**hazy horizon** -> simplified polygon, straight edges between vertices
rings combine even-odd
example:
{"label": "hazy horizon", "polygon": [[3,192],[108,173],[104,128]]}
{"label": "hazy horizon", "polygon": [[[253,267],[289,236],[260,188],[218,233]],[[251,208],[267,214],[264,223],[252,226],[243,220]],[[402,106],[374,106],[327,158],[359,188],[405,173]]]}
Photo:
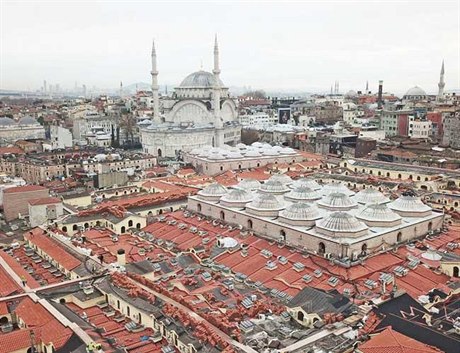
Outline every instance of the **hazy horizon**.
{"label": "hazy horizon", "polygon": [[107,1],[92,2],[50,1],[23,2],[2,0],[0,5],[1,19],[1,35],[0,89],[34,90],[41,88],[44,79],[50,84],[60,84],[61,88],[73,88],[75,83],[108,88],[117,88],[121,80],[126,85],[138,82],[149,82],[151,41],[155,37],[160,84],[172,87],[190,73],[199,70],[202,62],[204,70],[211,71],[214,34],[218,32],[220,49],[221,77],[226,86],[249,87],[270,91],[328,91],[335,80],[340,81],[340,91],[344,93],[351,89],[363,90],[367,80],[372,91],[376,91],[379,79],[384,80],[384,90],[400,94],[416,84],[430,93],[436,93],[442,59],[445,60],[446,91],[460,88],[460,1],[367,1],[237,2],[208,3],[202,2],[165,2],[159,3]]}

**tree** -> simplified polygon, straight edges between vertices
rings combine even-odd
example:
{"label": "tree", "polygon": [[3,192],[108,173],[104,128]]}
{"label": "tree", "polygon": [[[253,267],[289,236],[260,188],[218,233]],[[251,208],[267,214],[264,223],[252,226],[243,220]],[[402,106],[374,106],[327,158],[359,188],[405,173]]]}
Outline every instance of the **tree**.
{"label": "tree", "polygon": [[241,140],[243,144],[249,145],[255,142],[259,141],[260,137],[259,138],[259,134],[256,130],[244,129],[241,132]]}
{"label": "tree", "polygon": [[132,144],[134,141],[134,134],[136,127],[137,129],[137,124],[136,119],[134,115],[130,113],[128,113],[122,115],[119,121],[119,127],[124,131],[126,139],[126,141],[130,141]]}

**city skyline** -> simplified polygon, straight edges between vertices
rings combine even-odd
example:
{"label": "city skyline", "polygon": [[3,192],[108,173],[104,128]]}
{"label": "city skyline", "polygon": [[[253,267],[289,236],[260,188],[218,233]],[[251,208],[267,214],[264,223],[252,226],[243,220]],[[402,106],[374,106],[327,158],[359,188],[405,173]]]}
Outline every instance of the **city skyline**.
{"label": "city skyline", "polygon": [[[186,74],[201,69],[211,71],[214,33],[218,33],[220,42],[222,79],[226,86],[248,86],[264,90],[327,92],[335,81],[340,81],[340,91],[363,90],[367,80],[375,93],[379,79],[384,80],[384,90],[400,94],[417,84],[429,93],[436,93],[442,59],[445,60],[446,91],[460,88],[460,57],[459,16],[460,6],[457,1],[425,2],[406,1],[398,3],[337,1],[323,3],[309,2],[284,4],[276,2],[266,6],[261,1],[245,4],[240,2],[216,4],[206,3],[181,4],[100,2],[93,4],[86,3],[24,2],[15,3],[2,1],[2,32],[1,89],[38,89],[46,79],[48,83],[59,83],[62,88],[74,87],[76,81],[89,87],[117,88],[121,80],[125,86],[137,82],[149,82],[151,39],[155,38],[158,58],[159,84],[171,86],[178,85]],[[39,34],[39,40],[31,38],[32,33]],[[434,28],[429,22],[443,24]]]}

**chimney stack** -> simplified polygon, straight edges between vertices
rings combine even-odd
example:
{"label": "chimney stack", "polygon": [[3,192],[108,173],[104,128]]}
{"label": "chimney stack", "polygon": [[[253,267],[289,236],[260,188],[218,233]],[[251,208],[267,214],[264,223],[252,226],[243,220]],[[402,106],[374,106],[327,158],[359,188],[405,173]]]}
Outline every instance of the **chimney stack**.
{"label": "chimney stack", "polygon": [[125,250],[121,248],[122,249],[118,249],[117,254],[117,263],[121,266],[125,266],[126,264],[126,257]]}
{"label": "chimney stack", "polygon": [[383,103],[383,80],[381,80],[379,81],[378,96],[378,109],[382,109]]}

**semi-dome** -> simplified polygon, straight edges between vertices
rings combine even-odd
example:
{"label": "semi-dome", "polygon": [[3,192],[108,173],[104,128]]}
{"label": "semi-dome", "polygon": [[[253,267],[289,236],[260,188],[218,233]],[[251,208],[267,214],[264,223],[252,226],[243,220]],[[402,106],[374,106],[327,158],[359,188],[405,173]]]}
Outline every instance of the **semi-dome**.
{"label": "semi-dome", "polygon": [[252,201],[253,197],[250,193],[243,189],[232,189],[231,191],[221,197],[221,201],[227,202],[230,203],[246,203]]}
{"label": "semi-dome", "polygon": [[198,190],[198,195],[202,196],[215,197],[219,197],[219,198],[227,193],[228,191],[226,187],[218,183],[212,183],[203,189],[199,191]]}
{"label": "semi-dome", "polygon": [[288,175],[284,174],[275,174],[271,176],[269,180],[274,181],[278,181],[284,184],[288,184],[292,183],[292,180]]}
{"label": "semi-dome", "polygon": [[284,207],[274,195],[266,193],[259,193],[249,205],[248,203],[248,207],[259,210],[280,210],[284,208]]}
{"label": "semi-dome", "polygon": [[347,188],[344,184],[336,182],[332,182],[323,186],[322,191],[323,195],[328,195],[332,193],[343,193],[349,196],[354,194],[354,192],[353,192]]}
{"label": "semi-dome", "polygon": [[12,119],[8,117],[0,117],[0,126],[9,126],[16,125],[16,122]]}
{"label": "semi-dome", "polygon": [[279,216],[291,220],[316,220],[321,218],[319,211],[316,206],[302,202],[298,202],[300,203],[295,203],[291,205],[284,210],[279,213]]}
{"label": "semi-dome", "polygon": [[189,75],[181,82],[180,87],[185,88],[193,87],[194,88],[214,88],[218,83],[218,86],[223,87],[223,83],[220,79],[217,83],[215,76],[211,73],[206,71],[200,70]]}
{"label": "semi-dome", "polygon": [[242,189],[249,190],[255,190],[260,188],[261,184],[258,180],[249,178],[248,179],[244,179],[240,181],[237,185],[237,187]]}
{"label": "semi-dome", "polygon": [[427,95],[425,91],[421,88],[417,86],[414,86],[407,91],[405,95],[406,97],[417,96],[425,96]]}
{"label": "semi-dome", "polygon": [[292,187],[307,187],[313,190],[320,190],[321,188],[321,187],[315,180],[306,178],[301,178],[296,180],[292,183]]}
{"label": "semi-dome", "polygon": [[29,116],[25,117],[24,117],[19,120],[18,125],[35,125],[39,124],[35,119]]}
{"label": "semi-dome", "polygon": [[325,231],[329,233],[353,233],[355,234],[367,230],[367,226],[356,218],[348,213],[339,211],[340,212],[333,212],[328,216],[320,220],[316,221],[316,226],[320,229]]}
{"label": "semi-dome", "polygon": [[376,189],[371,188],[367,188],[360,191],[354,196],[354,200],[359,203],[364,204],[385,203],[390,201],[390,199],[388,198],[382,193]]}
{"label": "semi-dome", "polygon": [[429,215],[431,212],[431,208],[427,205],[422,202],[417,196],[407,195],[401,195],[399,198],[390,203],[389,203],[388,207],[396,212],[402,216],[415,217]]}
{"label": "semi-dome", "polygon": [[318,206],[331,210],[341,211],[345,211],[357,207],[357,203],[352,200],[349,196],[344,193],[336,192],[337,193],[332,193],[326,196],[322,199],[317,202]]}
{"label": "semi-dome", "polygon": [[370,204],[366,207],[358,214],[356,216],[357,219],[367,222],[394,223],[400,223],[401,219],[401,216],[394,212],[385,204],[379,203],[374,204]]}
{"label": "semi-dome", "polygon": [[289,189],[285,184],[278,180],[274,179],[270,179],[265,182],[265,183],[261,185],[260,190],[265,192],[274,193],[284,193],[288,191],[289,191]]}
{"label": "semi-dome", "polygon": [[300,186],[295,188],[285,195],[285,198],[289,200],[296,201],[312,201],[321,199],[321,194],[318,192],[308,187],[304,186]]}

